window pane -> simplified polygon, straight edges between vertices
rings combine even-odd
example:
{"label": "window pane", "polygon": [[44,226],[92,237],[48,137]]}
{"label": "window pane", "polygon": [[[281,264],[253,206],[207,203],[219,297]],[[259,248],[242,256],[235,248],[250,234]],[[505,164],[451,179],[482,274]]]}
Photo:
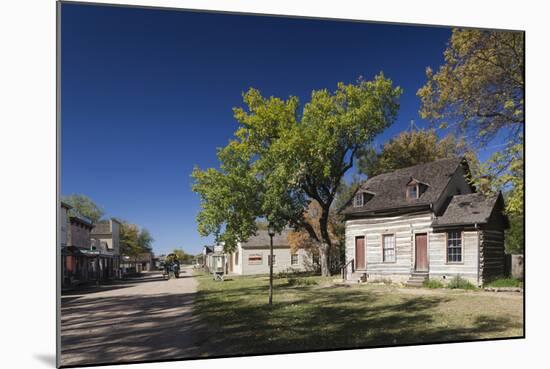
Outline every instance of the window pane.
{"label": "window pane", "polygon": [[447,262],[462,262],[462,233],[459,231],[449,231],[447,234]]}
{"label": "window pane", "polygon": [[355,195],[354,204],[355,207],[358,207],[363,206],[363,194],[361,193]]}
{"label": "window pane", "polygon": [[394,262],[395,260],[395,239],[394,235],[384,235],[383,238],[383,261],[386,262]]}

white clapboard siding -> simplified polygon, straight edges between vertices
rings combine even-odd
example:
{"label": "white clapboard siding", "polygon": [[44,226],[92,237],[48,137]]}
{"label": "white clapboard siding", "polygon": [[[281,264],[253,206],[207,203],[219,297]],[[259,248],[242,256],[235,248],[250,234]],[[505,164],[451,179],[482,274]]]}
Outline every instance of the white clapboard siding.
{"label": "white clapboard siding", "polygon": [[[243,275],[268,274],[269,272],[268,256],[270,253],[269,247],[245,247],[239,246],[239,259],[237,267],[234,268],[234,273]],[[290,247],[285,247],[275,246],[273,251],[275,258],[275,262],[273,266],[274,273],[286,272],[290,269],[297,271],[305,271],[311,269],[313,263],[310,257],[306,251],[302,249],[297,250],[298,260],[298,264],[294,265],[291,262],[291,258],[292,252]],[[251,262],[249,259],[252,255],[257,261]]]}
{"label": "white clapboard siding", "polygon": [[[410,275],[414,268],[415,251],[414,246],[415,233],[426,233],[428,237],[428,258],[430,278],[451,278],[458,275],[475,283],[479,281],[478,274],[480,260],[479,251],[479,232],[475,230],[463,232],[463,248],[462,253],[463,259],[461,263],[448,263],[446,249],[446,232],[434,232],[431,226],[433,219],[432,212],[408,214],[399,216],[346,220],[346,263],[355,258],[355,243],[356,237],[365,237],[365,246],[367,265],[367,275],[386,276],[400,280],[399,276]],[[396,251],[396,261],[392,263],[383,263],[382,237],[385,233],[395,235]],[[348,266],[348,276],[351,275],[351,266]],[[494,260],[487,260],[486,263],[494,263]],[[498,237],[492,233],[492,237]]]}
{"label": "white clapboard siding", "polygon": [[429,267],[430,277],[439,276],[451,277],[458,275],[471,280],[477,283],[479,257],[478,248],[478,231],[464,231],[462,241],[462,257],[463,259],[461,263],[447,263],[446,238],[446,233],[442,232],[430,233],[429,238],[428,246],[429,252]]}
{"label": "white clapboard siding", "polygon": [[[367,273],[378,275],[404,274],[409,275],[413,266],[413,249],[412,247],[415,233],[428,233],[432,230],[430,227],[433,219],[431,213],[428,212],[419,214],[409,214],[391,217],[370,218],[366,219],[350,220],[346,221],[346,260],[347,262],[355,258],[355,241],[356,237],[364,236],[365,240],[367,267]],[[395,236],[396,252],[396,261],[389,263],[383,262],[382,236],[385,234],[392,234]]]}

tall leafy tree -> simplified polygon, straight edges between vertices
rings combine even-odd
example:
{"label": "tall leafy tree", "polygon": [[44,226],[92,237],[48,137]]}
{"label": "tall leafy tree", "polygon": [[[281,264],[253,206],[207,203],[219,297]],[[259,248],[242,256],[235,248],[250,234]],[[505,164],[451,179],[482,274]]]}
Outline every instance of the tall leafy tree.
{"label": "tall leafy tree", "polygon": [[464,140],[458,140],[454,135],[450,134],[440,139],[433,128],[428,130],[422,130],[404,131],[384,144],[382,148],[378,151],[374,148],[369,148],[361,157],[358,163],[360,173],[372,177],[382,173],[388,172],[411,166],[430,162],[441,159],[464,155],[475,161],[475,155],[467,146]]}
{"label": "tall leafy tree", "polygon": [[[239,124],[235,136],[225,148],[219,150],[220,169],[194,170],[192,176],[196,179],[192,189],[201,196],[201,210],[197,218],[199,231],[202,235],[215,234],[218,240],[224,241],[227,248],[231,248],[240,240],[246,240],[257,230],[257,218],[263,218],[280,230],[287,225],[306,231],[315,243],[319,245],[322,274],[329,275],[329,257],[332,244],[329,228],[330,210],[344,175],[353,165],[356,154],[378,134],[395,120],[401,88],[393,86],[391,81],[380,74],[371,81],[360,80],[353,84],[338,83],[336,91],[330,93],[327,89],[313,91],[309,101],[299,113],[299,101],[295,96],[284,100],[274,97],[264,98],[258,90],[250,89],[243,97],[248,109],[234,108],[234,115]],[[318,233],[306,219],[304,215],[309,205],[314,199],[319,205]]]}
{"label": "tall leafy tree", "polygon": [[471,129],[474,138],[485,144],[500,133],[505,133],[510,141],[521,144],[525,120],[524,111],[524,34],[520,32],[475,30],[454,29],[447,48],[444,53],[445,62],[436,73],[430,68],[426,69],[427,83],[416,92],[421,100],[420,114],[422,118],[429,119],[440,124],[456,124],[465,131]]}
{"label": "tall leafy tree", "polygon": [[524,106],[524,79],[525,75],[524,56],[524,33],[520,32],[454,29],[447,48],[444,53],[445,62],[436,73],[430,68],[426,69],[427,82],[417,93],[422,103],[420,111],[421,116],[445,127],[454,125],[481,147],[486,147],[496,136],[503,142],[499,150],[482,166],[476,180],[479,188],[494,192],[500,190],[506,191],[508,215],[523,218],[523,201],[524,175],[523,143],[525,119]]}
{"label": "tall leafy tree", "polygon": [[154,240],[149,231],[145,228],[141,228],[139,231],[137,241],[139,248],[145,252],[150,252],[152,249],[152,243]]}
{"label": "tall leafy tree", "polygon": [[193,261],[194,257],[193,255],[186,253],[183,249],[179,248],[177,248],[172,251],[172,252],[177,260],[181,263],[190,263]]}
{"label": "tall leafy tree", "polygon": [[96,223],[103,217],[104,213],[103,209],[98,206],[94,201],[87,196],[82,194],[71,194],[71,195],[63,197],[63,201],[68,204],[73,208],[69,210],[69,215],[74,215],[81,216],[85,217],[89,219],[94,223]]}
{"label": "tall leafy tree", "polygon": [[129,223],[122,220],[120,228],[120,242],[121,254],[128,256],[134,259],[134,262],[141,254],[152,251],[152,243],[154,240],[147,229],[141,229],[138,225]]}
{"label": "tall leafy tree", "polygon": [[138,241],[139,237],[139,228],[136,224],[131,224],[125,221],[121,221],[120,230],[119,241],[121,254],[136,258],[142,251]]}

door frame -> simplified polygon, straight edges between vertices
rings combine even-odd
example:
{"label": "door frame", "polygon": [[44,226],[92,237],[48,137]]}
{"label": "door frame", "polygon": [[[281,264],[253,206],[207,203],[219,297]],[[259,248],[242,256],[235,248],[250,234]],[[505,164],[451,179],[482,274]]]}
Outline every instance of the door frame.
{"label": "door frame", "polygon": [[426,235],[426,259],[427,269],[419,272],[429,272],[430,267],[429,250],[429,232],[414,232],[413,237],[414,237],[413,244],[413,253],[414,257],[413,262],[413,270],[418,272],[417,267],[417,262],[416,243],[416,239],[417,235]]}
{"label": "door frame", "polygon": [[[366,245],[367,239],[366,235],[359,235],[354,237],[354,254],[355,266],[355,270],[362,270],[362,271],[367,269],[367,252]],[[359,239],[360,238],[364,239],[363,240],[363,255],[364,261],[363,259],[363,264],[360,268],[357,262],[357,239]]]}

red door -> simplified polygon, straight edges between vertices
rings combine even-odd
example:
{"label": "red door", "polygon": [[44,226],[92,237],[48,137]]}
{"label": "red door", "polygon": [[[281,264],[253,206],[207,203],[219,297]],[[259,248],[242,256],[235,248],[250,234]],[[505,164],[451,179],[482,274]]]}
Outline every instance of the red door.
{"label": "red door", "polygon": [[366,237],[362,236],[360,237],[356,237],[355,244],[355,268],[358,269],[366,269],[365,256],[365,238]]}
{"label": "red door", "polygon": [[427,242],[427,234],[415,234],[415,252],[416,256],[415,271],[428,271],[428,265]]}

